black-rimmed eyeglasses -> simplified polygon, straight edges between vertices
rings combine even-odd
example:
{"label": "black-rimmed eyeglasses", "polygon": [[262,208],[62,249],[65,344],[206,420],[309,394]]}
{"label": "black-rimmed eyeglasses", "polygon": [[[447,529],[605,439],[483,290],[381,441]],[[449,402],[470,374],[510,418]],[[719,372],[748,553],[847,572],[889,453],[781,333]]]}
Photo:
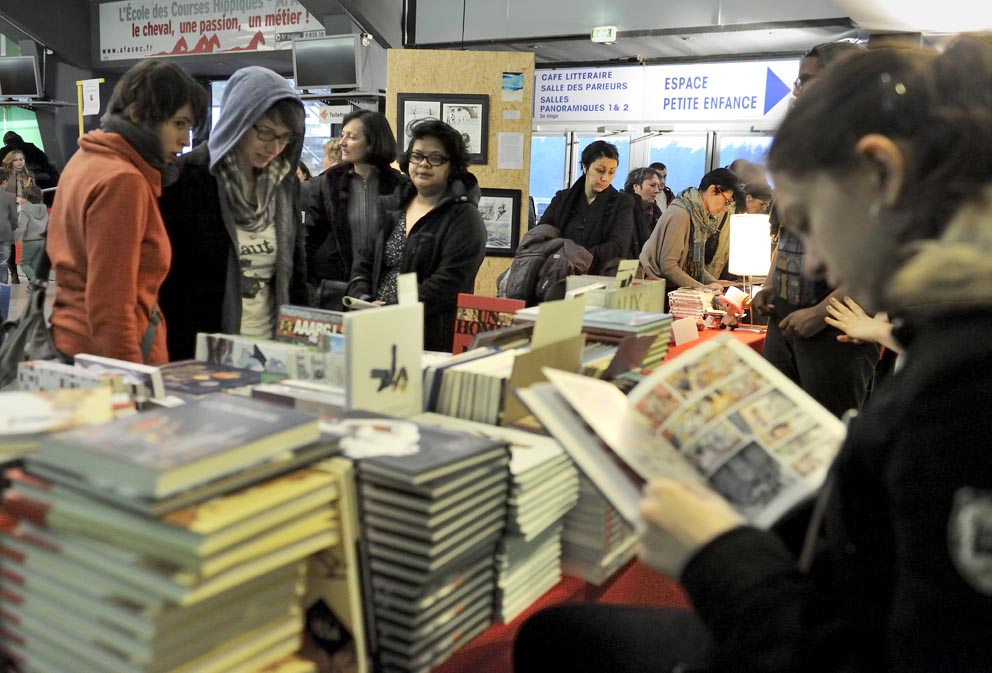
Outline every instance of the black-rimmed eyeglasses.
{"label": "black-rimmed eyeglasses", "polygon": [[448,162],[450,159],[449,157],[439,153],[423,154],[420,152],[414,151],[409,154],[409,160],[411,164],[417,165],[421,163],[426,159],[430,166],[438,167]]}
{"label": "black-rimmed eyeglasses", "polygon": [[284,146],[288,145],[296,141],[299,137],[293,134],[278,135],[269,129],[261,128],[256,125],[252,125],[252,126],[259,141],[264,142],[270,142],[274,141]]}

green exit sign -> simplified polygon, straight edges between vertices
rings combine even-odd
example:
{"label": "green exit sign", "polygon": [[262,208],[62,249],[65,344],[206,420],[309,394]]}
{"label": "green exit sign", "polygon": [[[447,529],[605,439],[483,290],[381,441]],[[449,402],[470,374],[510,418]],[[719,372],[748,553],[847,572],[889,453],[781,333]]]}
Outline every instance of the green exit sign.
{"label": "green exit sign", "polygon": [[617,26],[600,26],[592,29],[591,34],[591,39],[593,42],[604,43],[612,43],[616,41],[617,33]]}

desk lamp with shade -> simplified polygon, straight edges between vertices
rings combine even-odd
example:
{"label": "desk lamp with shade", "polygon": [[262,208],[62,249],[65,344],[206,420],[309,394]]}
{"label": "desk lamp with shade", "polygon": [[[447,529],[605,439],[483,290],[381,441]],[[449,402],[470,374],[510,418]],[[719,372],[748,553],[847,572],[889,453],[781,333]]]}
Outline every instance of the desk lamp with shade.
{"label": "desk lamp with shade", "polygon": [[730,236],[728,272],[743,277],[744,291],[749,298],[754,296],[753,277],[766,275],[770,267],[769,214],[733,214],[730,219]]}

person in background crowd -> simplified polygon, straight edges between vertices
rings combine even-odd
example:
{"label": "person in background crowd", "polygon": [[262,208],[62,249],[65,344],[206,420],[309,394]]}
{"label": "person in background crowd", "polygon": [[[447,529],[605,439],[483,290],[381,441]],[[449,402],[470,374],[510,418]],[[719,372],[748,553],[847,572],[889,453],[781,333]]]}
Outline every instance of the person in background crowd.
{"label": "person in background crowd", "polygon": [[[839,417],[850,409],[859,409],[865,400],[879,356],[879,347],[873,343],[849,344],[837,341],[841,332],[825,322],[830,299],[844,297],[845,290],[830,285],[824,278],[810,278],[802,272],[807,254],[796,229],[802,224],[791,220],[788,212],[777,208],[771,219],[778,222],[777,245],[767,279],[762,290],[755,295],[752,307],[760,314],[769,316],[763,356],[825,407]],[[808,87],[832,63],[864,49],[851,43],[832,43],[815,47],[804,57],[794,93],[798,104]]]}
{"label": "person in background crowd", "polygon": [[157,305],[159,291],[170,265],[172,251],[157,203],[163,187],[173,173],[168,168],[190,142],[190,130],[204,121],[208,103],[205,90],[178,66],[166,60],[144,60],[127,71],[115,87],[99,128],[84,135],[62,175],[49,222],[47,248],[55,278],[55,296],[51,319],[55,347],[70,356],[82,352],[136,362],[162,364],[168,360],[165,323],[161,320]]}
{"label": "person in background crowd", "polygon": [[45,235],[47,230],[49,217],[47,208],[42,200],[42,193],[38,185],[30,185],[25,190],[26,203],[19,205],[17,238],[22,241],[21,266],[28,281],[34,280],[35,274],[35,269],[40,262],[42,254],[45,248]]}
{"label": "person in background crowd", "polygon": [[300,183],[304,183],[312,179],[312,175],[310,170],[304,161],[300,160],[297,165],[296,176]]}
{"label": "person in background crowd", "polygon": [[665,278],[667,291],[682,287],[707,288],[720,292],[722,287],[715,277],[708,273],[705,266],[705,248],[707,240],[718,232],[721,217],[734,202],[735,193],[739,188],[739,178],[728,169],[718,168],[704,175],[698,188],[688,188],[680,193],[661,217],[641,251],[639,258],[645,276],[649,278]]}
{"label": "person in background crowd", "polygon": [[657,205],[656,200],[661,190],[661,183],[658,172],[649,167],[632,169],[625,182],[624,191],[635,199],[633,234],[631,238],[631,248],[626,258],[635,259],[639,256],[641,248],[648,239],[662,213],[661,208]]}
{"label": "person in background crowd", "polygon": [[667,166],[661,162],[654,162],[648,165],[657,172],[660,180],[660,191],[656,199],[656,203],[663,214],[664,212],[674,199],[675,195],[672,189],[667,186],[667,181],[668,173]]}
{"label": "person in background crowd", "polygon": [[974,402],[992,397],[992,378],[975,374],[992,368],[992,264],[992,115],[992,47],[965,37],[938,54],[882,49],[865,51],[832,66],[794,106],[778,130],[769,157],[779,203],[800,230],[810,255],[821,261],[809,271],[826,274],[862,297],[867,311],[889,311],[906,363],[851,422],[822,497],[824,514],[810,562],[801,567],[774,534],[745,525],[727,503],[703,485],[666,479],[649,483],[642,504],[642,561],[681,580],[693,610],[638,610],[620,606],[561,606],[535,616],[518,632],[515,673],[558,671],[636,671],[917,673],[988,671],[992,656],[992,587],[988,539],[992,534],[992,469],[987,450],[992,416],[974,413]]}
{"label": "person in background crowd", "polygon": [[13,253],[14,233],[18,223],[18,205],[15,197],[5,189],[10,178],[7,169],[0,166],[0,283],[6,284],[9,279],[9,264]]}
{"label": "person in background crowd", "polygon": [[181,159],[179,179],[164,191],[161,201],[164,220],[174,251],[173,262],[161,293],[162,311],[170,322],[169,351],[174,360],[194,357],[196,332],[218,332],[266,338],[273,337],[278,307],[284,304],[306,305],[305,260],[297,168],[301,153],[304,128],[303,102],[282,76],[265,68],[254,66],[237,70],[226,85],[219,117],[208,140]]}
{"label": "person in background crowd", "polygon": [[485,256],[487,233],[478,205],[480,189],[476,178],[468,169],[470,159],[462,134],[447,124],[435,119],[424,119],[410,129],[410,144],[400,160],[400,167],[411,179],[404,185],[394,209],[383,210],[383,223],[356,253],[353,278],[348,289],[349,295],[383,304],[397,303],[397,274],[413,272],[417,274],[419,296],[424,305],[424,348],[433,351],[451,351],[457,293],[473,293],[477,273]]}
{"label": "person in background crowd", "polygon": [[583,173],[569,189],[557,192],[540,219],[540,224],[549,224],[560,230],[562,238],[569,239],[590,252],[594,258],[587,273],[597,275],[615,275],[619,261],[627,256],[630,249],[634,223],[634,199],[614,188],[611,183],[617,170],[619,155],[616,145],[597,139],[585,147],[581,156]]}
{"label": "person in background crowd", "polygon": [[3,160],[11,151],[19,151],[23,154],[28,171],[33,174],[38,185],[43,189],[56,186],[59,178],[59,171],[44,151],[32,143],[25,141],[16,131],[9,131],[4,134],[3,139],[4,146],[0,150],[0,160]]}
{"label": "person in background crowd", "polygon": [[312,306],[337,310],[343,309],[342,301],[352,274],[352,264],[358,247],[366,245],[366,239],[375,239],[382,212],[381,201],[395,202],[404,178],[391,164],[395,159],[396,141],[388,122],[382,113],[361,109],[345,116],[340,146],[342,161],[323,172],[316,180],[318,189],[312,204],[306,215],[308,225],[307,246],[308,278]]}
{"label": "person in background crowd", "polygon": [[768,183],[761,179],[756,179],[749,183],[742,184],[734,203],[721,218],[718,227],[718,233],[707,240],[705,252],[706,268],[707,273],[719,280],[739,280],[731,275],[728,270],[730,253],[731,216],[737,212],[756,214],[766,213],[771,202],[772,192]]}
{"label": "person in background crowd", "polygon": [[27,168],[24,154],[19,150],[15,150],[8,153],[4,158],[2,163],[4,168],[8,171],[9,177],[5,190],[14,195],[18,204],[26,201],[24,197],[24,189],[29,185],[34,183],[34,178],[30,170]]}
{"label": "person in background crowd", "polygon": [[742,187],[744,197],[743,212],[750,214],[768,214],[773,198],[773,191],[769,184],[764,180],[759,179],[744,183]]}
{"label": "person in background crowd", "polygon": [[340,163],[341,159],[341,153],[340,140],[336,138],[332,138],[323,144],[322,168],[322,172]]}

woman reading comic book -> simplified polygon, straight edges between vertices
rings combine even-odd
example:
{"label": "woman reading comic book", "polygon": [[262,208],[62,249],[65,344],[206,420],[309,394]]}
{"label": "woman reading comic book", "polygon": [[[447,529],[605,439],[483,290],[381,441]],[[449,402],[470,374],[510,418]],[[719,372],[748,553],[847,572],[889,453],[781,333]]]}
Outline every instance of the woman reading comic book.
{"label": "woman reading comic book", "polygon": [[898,342],[905,347],[905,366],[879,388],[850,428],[820,499],[822,518],[814,515],[812,543],[797,560],[773,533],[746,526],[724,500],[704,486],[669,479],[652,481],[643,492],[641,558],[648,565],[682,579],[693,610],[635,609],[617,606],[563,606],[535,615],[520,631],[515,650],[516,672],[541,671],[987,671],[992,665],[992,470],[988,454],[992,417],[976,411],[976,401],[992,397],[992,342],[988,338],[992,312],[992,46],[965,37],[938,54],[880,49],[850,55],[810,82],[777,133],[769,158],[782,210],[817,262],[808,268],[857,298],[867,311],[888,311]]}

